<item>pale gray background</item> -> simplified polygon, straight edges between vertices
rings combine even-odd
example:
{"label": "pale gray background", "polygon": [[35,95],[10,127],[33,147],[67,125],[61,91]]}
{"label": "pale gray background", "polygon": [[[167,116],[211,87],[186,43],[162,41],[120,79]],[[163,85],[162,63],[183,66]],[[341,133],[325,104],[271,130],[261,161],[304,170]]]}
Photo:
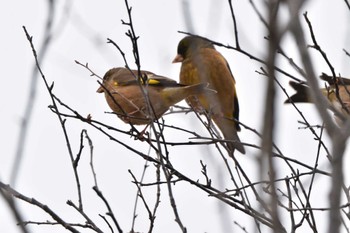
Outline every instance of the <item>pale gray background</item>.
{"label": "pale gray background", "polygon": [[[131,42],[124,34],[129,28],[121,24],[121,19],[128,21],[124,1],[86,1],[59,1],[56,6],[53,40],[41,66],[49,82],[55,82],[54,92],[66,103],[84,115],[91,114],[94,118],[124,129],[130,128],[114,116],[104,113],[108,108],[103,96],[96,93],[98,86],[95,78],[91,78],[88,71],[75,64],[74,60],[89,64],[92,69],[101,76],[110,68],[125,65],[116,48],[106,42],[107,36],[118,43],[127,55],[131,68],[136,68],[131,52]],[[28,95],[29,84],[34,61],[30,47],[22,28],[24,24],[32,36],[37,50],[41,45],[47,13],[47,1],[8,1],[2,3],[0,9],[0,26],[2,30],[0,42],[0,56],[2,81],[0,95],[0,127],[1,131],[0,178],[4,183],[10,182],[11,169],[16,148],[20,125]],[[37,87],[37,97],[17,183],[14,187],[29,197],[34,197],[49,206],[69,222],[82,221],[79,215],[64,203],[69,199],[77,201],[74,179],[63,135],[56,116],[47,107],[51,102],[40,76]],[[136,33],[140,36],[139,45],[142,68],[178,80],[180,65],[170,63],[176,54],[177,43],[183,36],[178,30],[187,31],[183,16],[182,1],[149,0],[145,1],[130,1]],[[95,164],[100,187],[110,201],[117,217],[125,231],[130,229],[136,189],[127,170],[131,169],[139,178],[143,167],[144,161],[83,123],[69,120],[67,124],[75,155],[78,150],[79,135],[82,128],[86,128],[95,145]],[[344,55],[342,48],[350,50],[349,22],[350,14],[343,1],[324,0],[320,1],[309,1],[305,8],[313,25],[318,41],[329,57],[337,72],[350,78],[350,59]],[[217,201],[187,184],[179,183],[173,188],[182,220],[190,232],[223,232],[228,229],[236,229],[231,220],[240,221],[251,233],[254,226],[253,221],[234,209],[226,209],[225,217],[220,213],[221,209]],[[240,120],[251,127],[261,131],[264,99],[265,78],[255,72],[261,65],[234,51],[217,48],[228,60],[236,80],[241,109]],[[317,150],[317,143],[308,131],[297,129],[299,117],[291,106],[282,105],[285,97],[279,89],[276,104],[278,110],[276,143],[286,155],[312,164]],[[227,1],[194,0],[189,2],[195,33],[226,44],[234,45],[233,25]],[[209,164],[209,171],[213,178],[224,182],[226,174],[222,174],[222,160],[214,157],[216,149],[206,146],[187,146],[183,147],[169,147],[172,161],[183,173],[193,177],[201,178],[199,159]],[[247,0],[233,1],[237,19],[241,46],[248,52],[263,58],[267,47],[266,32]],[[88,153],[84,153],[80,166],[86,211],[103,225],[96,213],[105,213],[105,208],[92,190],[93,182],[89,166]],[[155,232],[180,232],[169,206],[167,190],[163,186],[162,201],[157,217]],[[165,116],[166,123],[184,127],[201,132],[206,131],[193,114]],[[17,228],[4,202],[0,198],[0,232],[16,232]],[[51,218],[41,210],[26,203],[19,202],[27,219],[41,221]],[[239,159],[254,175],[258,150],[247,148],[247,154]],[[148,221],[147,216],[140,203],[135,231],[147,231]],[[283,39],[283,47],[294,60],[298,62],[295,45],[288,35]],[[320,124],[319,118],[311,105],[300,106],[312,124]],[[316,71],[331,73],[318,53],[313,51]],[[147,145],[123,135],[117,135],[125,142],[147,153]],[[64,232],[63,228],[59,226],[32,226],[33,232]],[[240,135],[241,141],[259,145],[259,140],[250,132],[243,129]],[[184,141],[188,140],[170,130],[164,133],[169,141]],[[322,189],[316,194],[321,198],[328,197],[327,179],[320,179]],[[277,64],[295,74],[283,59]],[[328,166],[323,152],[320,166],[326,170]],[[146,180],[154,182],[153,168],[146,176]],[[285,76],[280,79],[285,86],[288,81]],[[154,199],[154,190],[150,190],[150,200]],[[259,9],[265,8],[257,0]],[[286,176],[282,168],[280,172],[282,177]],[[350,160],[347,154],[344,159]]]}

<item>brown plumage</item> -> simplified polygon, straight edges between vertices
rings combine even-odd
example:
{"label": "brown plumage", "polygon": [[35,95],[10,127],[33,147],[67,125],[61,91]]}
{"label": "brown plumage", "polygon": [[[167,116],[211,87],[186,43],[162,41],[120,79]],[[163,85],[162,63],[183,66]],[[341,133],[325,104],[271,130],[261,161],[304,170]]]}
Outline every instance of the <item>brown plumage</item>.
{"label": "brown plumage", "polygon": [[[102,93],[104,92],[106,100],[109,106],[125,123],[129,123],[137,125],[148,124],[153,120],[160,118],[169,108],[171,106],[189,96],[201,93],[207,91],[207,84],[201,83],[194,85],[185,85],[176,83],[174,80],[161,76],[155,74],[148,71],[141,71],[141,77],[138,78],[138,70],[129,70],[125,68],[113,68],[105,74],[102,85],[98,88],[97,92]],[[144,88],[146,96],[148,97],[150,106],[142,91],[140,87]]]}
{"label": "brown plumage", "polygon": [[232,153],[236,149],[244,154],[245,150],[238,136],[237,131],[240,131],[240,125],[234,120],[239,120],[239,106],[235,86],[235,81],[228,64],[224,57],[214,48],[213,44],[199,37],[191,36],[187,36],[178,43],[177,54],[173,62],[182,62],[180,77],[180,84],[191,85],[202,83],[209,83],[209,88],[214,89],[217,93],[202,93],[198,95],[190,97],[186,99],[187,103],[194,108],[195,111],[202,112],[204,111],[209,114],[222,133],[225,140],[231,140],[226,144]]}
{"label": "brown plumage", "polygon": [[[325,97],[327,97],[331,104],[336,110],[345,114],[350,115],[350,80],[342,77],[338,77],[334,80],[332,76],[322,73],[320,78],[328,83],[328,86],[324,88],[320,88],[320,90]],[[285,103],[292,103],[290,102],[299,103],[311,103],[312,101],[309,95],[309,87],[305,84],[298,83],[290,80],[290,86],[297,92],[290,97],[290,98],[285,101]],[[342,105],[336,95],[336,88],[335,81],[338,85],[339,96],[342,103]]]}

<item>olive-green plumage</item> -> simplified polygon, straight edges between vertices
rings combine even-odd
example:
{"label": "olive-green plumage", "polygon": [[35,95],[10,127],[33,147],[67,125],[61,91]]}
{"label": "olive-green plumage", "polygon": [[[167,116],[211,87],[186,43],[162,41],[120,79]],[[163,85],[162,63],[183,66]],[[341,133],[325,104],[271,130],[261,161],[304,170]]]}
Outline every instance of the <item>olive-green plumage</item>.
{"label": "olive-green plumage", "polygon": [[[110,108],[125,122],[137,125],[148,124],[153,120],[160,118],[170,107],[187,97],[207,91],[207,84],[203,83],[199,83],[195,85],[187,85],[179,84],[174,80],[146,71],[141,71],[141,77],[138,78],[138,70],[129,70],[125,68],[113,68],[105,74],[102,85],[98,88],[97,92],[101,93],[104,92],[106,100]],[[141,88],[144,88],[146,96],[148,97],[150,106]]]}
{"label": "olive-green plumage", "polygon": [[214,48],[213,44],[199,37],[191,36],[187,36],[180,41],[178,45],[177,54],[173,62],[181,62],[180,83],[187,85],[192,85],[200,83],[209,83],[209,88],[215,90],[217,93],[202,93],[198,95],[190,97],[186,99],[187,103],[194,108],[195,111],[202,112],[204,111],[209,114],[222,133],[225,140],[231,140],[226,144],[232,152],[236,149],[244,154],[245,150],[238,136],[237,131],[240,131],[240,125],[234,120],[239,120],[239,106],[235,86],[235,81],[228,64],[224,57]]}

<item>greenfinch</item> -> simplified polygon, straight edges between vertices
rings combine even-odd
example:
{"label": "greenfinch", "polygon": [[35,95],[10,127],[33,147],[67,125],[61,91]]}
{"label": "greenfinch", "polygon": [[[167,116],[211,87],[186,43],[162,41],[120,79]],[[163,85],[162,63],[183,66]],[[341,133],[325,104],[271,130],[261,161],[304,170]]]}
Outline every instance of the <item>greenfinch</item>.
{"label": "greenfinch", "polygon": [[[169,108],[171,106],[192,95],[195,95],[206,91],[207,84],[201,83],[193,85],[187,85],[179,84],[174,80],[146,71],[141,71],[141,77],[138,79],[138,71],[119,67],[111,69],[104,75],[102,84],[97,91],[99,93],[105,93],[106,100],[109,106],[118,117],[126,123],[137,125],[149,124],[153,120],[159,119]],[[140,89],[144,87],[144,92]]]}
{"label": "greenfinch", "polygon": [[[346,115],[350,115],[350,79],[339,77],[337,77],[335,81],[332,76],[322,73],[320,78],[328,83],[328,86],[320,89],[322,93],[329,101],[331,105],[335,109],[339,112],[341,112]],[[286,103],[313,103],[309,95],[309,87],[306,85],[298,82],[290,81],[290,86],[297,92],[284,102]],[[336,87],[335,82],[337,83],[339,94],[340,99],[342,103],[340,103],[336,95]]]}
{"label": "greenfinch", "polygon": [[179,43],[177,49],[177,54],[172,63],[181,62],[180,83],[184,85],[192,85],[202,83],[208,83],[210,89],[216,90],[216,93],[201,93],[197,95],[186,98],[187,103],[196,111],[200,113],[204,112],[209,115],[218,127],[223,135],[224,139],[228,141],[227,144],[229,151],[233,153],[235,148],[245,155],[245,150],[236,131],[240,131],[240,127],[238,122],[239,118],[239,105],[235,85],[235,80],[232,74],[229,66],[225,58],[217,51],[212,43],[206,40],[196,36],[185,36]]}

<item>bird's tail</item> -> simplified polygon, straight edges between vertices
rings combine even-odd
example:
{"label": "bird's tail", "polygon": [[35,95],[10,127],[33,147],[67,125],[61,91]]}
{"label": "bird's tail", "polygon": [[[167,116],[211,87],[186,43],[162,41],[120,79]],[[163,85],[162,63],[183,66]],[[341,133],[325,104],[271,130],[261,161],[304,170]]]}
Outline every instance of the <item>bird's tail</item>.
{"label": "bird's tail", "polygon": [[308,92],[309,87],[308,87],[305,85],[297,82],[291,81],[289,83],[292,88],[296,91],[296,93],[286,100],[285,103],[306,103],[311,102]]}
{"label": "bird's tail", "polygon": [[216,118],[218,119],[214,119],[214,120],[216,124],[219,128],[222,133],[225,140],[229,140],[231,142],[227,142],[226,144],[229,150],[233,153],[235,149],[242,153],[243,154],[245,154],[245,150],[244,147],[241,142],[236,129],[235,122],[229,119],[221,118]]}
{"label": "bird's tail", "polygon": [[236,131],[234,136],[233,139],[230,139],[234,142],[228,142],[227,145],[230,150],[233,153],[235,149],[239,151],[240,153],[244,154],[246,153],[244,147],[241,142],[237,134],[237,133]]}

